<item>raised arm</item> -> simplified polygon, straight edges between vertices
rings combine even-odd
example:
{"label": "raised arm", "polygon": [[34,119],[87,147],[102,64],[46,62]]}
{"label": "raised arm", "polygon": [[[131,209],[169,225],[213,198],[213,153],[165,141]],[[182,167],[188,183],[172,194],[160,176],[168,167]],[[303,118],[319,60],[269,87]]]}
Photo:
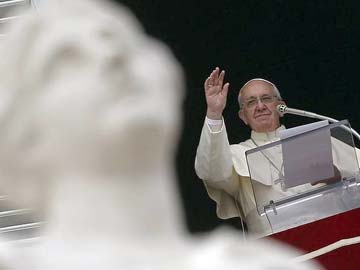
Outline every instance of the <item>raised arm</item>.
{"label": "raised arm", "polygon": [[[216,68],[211,73],[209,77],[205,80],[204,87],[207,106],[207,117],[201,135],[196,157],[195,166],[196,171],[199,177],[204,180],[208,180],[217,182],[225,180],[231,177],[233,168],[232,157],[224,123],[222,123],[222,114],[226,104],[229,83],[224,84],[224,79],[225,71],[220,71],[220,69]],[[211,121],[213,120],[221,120],[219,121]]]}

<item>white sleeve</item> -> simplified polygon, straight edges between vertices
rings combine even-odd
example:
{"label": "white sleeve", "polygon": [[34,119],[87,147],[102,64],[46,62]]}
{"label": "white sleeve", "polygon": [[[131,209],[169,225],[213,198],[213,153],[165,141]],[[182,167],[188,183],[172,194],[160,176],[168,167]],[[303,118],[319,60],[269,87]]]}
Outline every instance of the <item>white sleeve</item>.
{"label": "white sleeve", "polygon": [[224,181],[231,178],[233,167],[232,155],[231,152],[224,123],[222,125],[219,131],[212,131],[207,122],[205,121],[201,134],[196,156],[195,163],[195,169],[197,174],[201,179],[215,182]]}
{"label": "white sleeve", "polygon": [[211,130],[207,122],[205,122],[202,131],[195,161],[195,169],[197,174],[203,181],[210,198],[216,202],[217,206],[217,210],[216,210],[218,217],[225,219],[238,216],[244,217],[241,207],[238,204],[239,198],[240,182],[239,175],[235,172],[232,159],[232,154],[228,140],[224,123],[222,123],[221,129],[215,132]]}

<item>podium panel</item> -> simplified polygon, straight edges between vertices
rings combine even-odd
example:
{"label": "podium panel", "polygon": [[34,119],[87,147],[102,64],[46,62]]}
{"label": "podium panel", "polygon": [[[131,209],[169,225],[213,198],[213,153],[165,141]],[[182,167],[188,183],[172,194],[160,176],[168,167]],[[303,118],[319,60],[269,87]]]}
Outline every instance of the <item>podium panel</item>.
{"label": "podium panel", "polygon": [[358,157],[359,150],[355,148],[353,138],[348,120],[331,124],[325,123],[318,123],[289,135],[290,130],[286,130],[288,134],[278,141],[257,147],[246,152],[246,156],[258,215],[266,218],[272,233],[276,233],[354,209],[360,208],[360,179]]}

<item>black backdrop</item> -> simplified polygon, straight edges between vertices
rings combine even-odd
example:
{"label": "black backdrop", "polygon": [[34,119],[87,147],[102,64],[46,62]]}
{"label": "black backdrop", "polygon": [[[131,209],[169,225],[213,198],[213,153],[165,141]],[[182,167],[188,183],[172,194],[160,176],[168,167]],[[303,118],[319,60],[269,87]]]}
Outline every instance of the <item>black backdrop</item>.
{"label": "black backdrop", "polygon": [[[230,91],[224,117],[227,124],[230,143],[236,143],[249,137],[249,129],[242,124],[237,116],[237,93],[242,84],[251,78],[258,77],[269,79],[278,86],[288,106],[311,111],[338,119],[348,119],[355,130],[360,130],[360,113],[357,105],[360,98],[358,79],[360,40],[360,7],[357,0],[339,1],[265,0],[181,1],[163,1],[125,0],[120,2],[129,7],[143,24],[147,32],[168,44],[184,68],[187,81],[187,92],[184,104],[184,119],[182,135],[177,154],[176,165],[187,226],[191,232],[196,232],[210,230],[220,224],[227,223],[239,227],[239,222],[236,218],[225,222],[218,219],[215,213],[215,204],[209,199],[201,182],[196,176],[193,167],[196,149],[206,110],[203,92],[203,81],[214,67],[218,66],[226,70],[226,80],[230,82]],[[284,123],[289,127],[311,122],[310,120],[295,116],[286,116]]]}

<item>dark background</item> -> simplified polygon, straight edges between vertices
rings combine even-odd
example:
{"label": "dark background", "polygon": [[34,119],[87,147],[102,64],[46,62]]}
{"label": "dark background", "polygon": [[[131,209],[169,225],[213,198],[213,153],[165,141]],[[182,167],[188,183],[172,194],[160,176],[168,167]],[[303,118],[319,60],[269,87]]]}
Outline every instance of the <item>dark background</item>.
{"label": "dark background", "polygon": [[[348,119],[354,129],[360,131],[360,123],[358,103],[360,99],[358,80],[360,37],[360,18],[358,1],[297,1],[267,0],[179,1],[161,1],[128,0],[120,1],[131,9],[142,23],[147,32],[168,44],[184,69],[187,81],[187,91],[184,103],[184,117],[183,130],[176,160],[179,184],[188,228],[191,232],[208,231],[221,224],[229,223],[239,228],[239,220],[222,221],[216,217],[215,204],[208,196],[200,180],[196,177],[193,167],[196,150],[205,115],[206,107],[203,92],[203,82],[214,67],[218,66],[226,70],[226,80],[230,82],[230,88],[227,107],[224,113],[230,142],[235,143],[248,138],[249,130],[238,118],[237,94],[240,87],[248,80],[255,77],[262,77],[275,83],[289,107],[304,109],[341,120]],[[313,121],[297,116],[287,115],[283,121],[288,128]]]}

